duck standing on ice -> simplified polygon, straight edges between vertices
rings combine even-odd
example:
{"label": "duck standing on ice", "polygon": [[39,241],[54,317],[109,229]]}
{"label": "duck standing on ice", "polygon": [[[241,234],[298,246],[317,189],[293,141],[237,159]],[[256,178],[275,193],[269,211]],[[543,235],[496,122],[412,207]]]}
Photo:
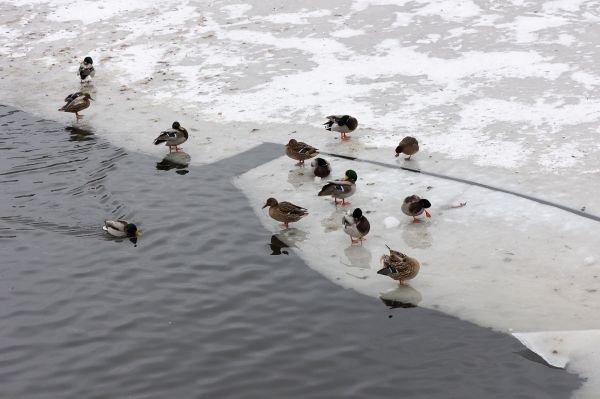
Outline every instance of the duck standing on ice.
{"label": "duck standing on ice", "polygon": [[88,56],[84,58],[83,62],[81,62],[78,72],[78,74],[81,80],[81,83],[91,82],[91,81],[95,74],[95,70],[93,66],[93,61],[91,57]]}
{"label": "duck standing on ice", "polygon": [[416,277],[420,269],[420,262],[415,258],[413,258],[392,249],[386,245],[390,253],[389,255],[383,255],[381,260],[385,266],[376,273],[387,276],[398,281],[400,285],[407,285],[406,281]]}
{"label": "duck standing on ice", "polygon": [[[356,208],[352,213],[348,212],[343,218],[344,232],[349,235],[351,240],[351,244],[356,244],[364,240],[366,235],[370,232],[370,224],[366,217],[363,214],[361,208]],[[356,241],[353,237],[357,237]]]}
{"label": "duck standing on ice", "polygon": [[294,139],[290,139],[288,143],[285,147],[285,152],[287,156],[295,160],[300,161],[295,165],[299,166],[303,166],[305,160],[312,158],[318,155],[318,150],[315,148],[303,142],[299,142]]}
{"label": "duck standing on ice", "polygon": [[331,115],[326,117],[328,120],[324,125],[326,130],[333,131],[341,133],[341,140],[346,140],[350,138],[347,134],[353,131],[357,128],[358,124],[357,119],[349,115]]}
{"label": "duck standing on ice", "polygon": [[94,100],[92,99],[89,93],[77,92],[69,95],[63,100],[67,103],[57,111],[75,113],[76,120],[83,118],[83,115],[77,114],[91,105],[90,100]]}
{"label": "duck standing on ice", "polygon": [[337,199],[342,199],[341,205],[345,206],[351,204],[350,202],[346,202],[345,199],[353,195],[356,191],[356,187],[357,175],[355,171],[351,170],[347,170],[343,179],[336,180],[330,181],[324,186],[318,194],[318,196],[332,196],[337,207]]}
{"label": "duck standing on ice", "polygon": [[402,139],[398,145],[395,150],[396,154],[395,157],[399,157],[400,153],[403,153],[409,156],[404,159],[406,160],[410,160],[412,155],[419,151],[419,147],[417,139],[413,137],[407,136]]}
{"label": "duck standing on ice", "polygon": [[278,221],[283,223],[283,227],[287,229],[289,227],[289,223],[296,222],[308,215],[307,209],[293,204],[285,201],[279,202],[274,198],[268,198],[265,204],[262,208],[269,207],[269,216],[274,219]]}
{"label": "duck standing on ice", "polygon": [[407,215],[413,217],[413,223],[417,223],[421,221],[415,217],[424,213],[430,219],[431,215],[426,209],[431,207],[431,203],[427,199],[423,199],[416,195],[412,195],[405,198],[401,207],[402,212]]}
{"label": "duck standing on ice", "polygon": [[187,140],[189,136],[188,132],[185,128],[181,126],[179,122],[175,121],[172,125],[171,129],[164,131],[154,140],[154,144],[158,145],[162,143],[169,147],[169,152],[171,152],[173,146],[176,152],[180,151],[178,145],[182,144]]}

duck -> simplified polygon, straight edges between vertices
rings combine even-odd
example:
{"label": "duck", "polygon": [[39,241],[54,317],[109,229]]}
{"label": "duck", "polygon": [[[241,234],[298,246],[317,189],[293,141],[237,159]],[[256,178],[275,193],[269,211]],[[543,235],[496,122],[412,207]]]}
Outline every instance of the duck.
{"label": "duck", "polygon": [[185,128],[181,126],[179,122],[175,121],[172,125],[172,129],[167,130],[162,132],[154,141],[154,145],[158,145],[162,143],[169,147],[169,152],[171,152],[173,146],[176,152],[180,151],[180,148],[177,146],[188,140],[189,136],[188,132]]}
{"label": "duck", "polygon": [[403,153],[409,156],[404,159],[406,160],[410,160],[412,155],[413,155],[419,151],[419,147],[418,142],[414,137],[407,136],[402,139],[397,147],[396,146],[395,153],[396,151],[395,157],[399,157],[400,153]]}
{"label": "duck", "polygon": [[322,158],[318,157],[311,161],[311,167],[313,167],[313,171],[315,176],[322,178],[329,176],[331,172],[331,168],[329,162]]}
{"label": "duck", "polygon": [[[365,240],[365,236],[369,233],[370,229],[370,224],[367,218],[363,214],[361,208],[356,208],[352,213],[348,212],[343,218],[344,232],[350,236],[351,241],[351,245],[356,244],[364,240]],[[353,237],[357,237],[356,241]]]}
{"label": "duck", "polygon": [[309,215],[307,209],[285,201],[279,202],[274,198],[270,197],[266,202],[262,209],[269,207],[269,216],[275,220],[283,223],[282,227],[286,229],[289,228],[289,223],[296,222]]}
{"label": "duck", "polygon": [[328,121],[324,123],[325,129],[329,131],[333,131],[341,133],[341,140],[346,140],[350,138],[347,134],[354,131],[358,127],[358,122],[356,118],[349,115],[332,115],[325,117]]}
{"label": "duck", "polygon": [[287,156],[295,160],[300,161],[295,165],[299,166],[303,166],[306,159],[312,158],[318,155],[318,150],[315,148],[303,142],[299,142],[294,139],[290,139],[288,143],[285,147],[285,152]]}
{"label": "duck", "polygon": [[416,258],[410,257],[398,251],[393,250],[388,246],[386,245],[390,253],[389,255],[384,255],[381,257],[384,267],[376,273],[387,276],[398,281],[400,285],[408,285],[405,281],[413,279],[417,276],[420,269],[420,263]]}
{"label": "duck", "polygon": [[94,100],[89,93],[77,92],[68,95],[65,99],[66,104],[57,111],[75,113],[76,120],[83,118],[83,115],[77,114],[91,105],[90,100]]}
{"label": "duck", "polygon": [[83,62],[80,63],[80,68],[79,66],[78,74],[81,80],[81,83],[85,83],[86,80],[89,81],[93,78],[95,74],[95,70],[93,66],[93,59],[88,56],[84,58]]}
{"label": "duck", "polygon": [[334,198],[334,202],[337,207],[337,199],[342,199],[342,206],[348,205],[352,204],[350,202],[346,202],[345,199],[353,195],[356,191],[356,182],[358,177],[356,172],[352,170],[347,170],[343,179],[333,180],[335,181],[330,181],[324,186],[322,188],[318,194],[318,196],[331,196]]}
{"label": "duck", "polygon": [[413,217],[413,223],[417,223],[421,221],[415,217],[424,213],[429,219],[432,215],[425,209],[431,207],[431,203],[427,199],[423,199],[416,195],[412,195],[405,198],[401,207],[402,212],[407,215]]}
{"label": "duck", "polygon": [[137,227],[136,225],[125,220],[117,219],[119,220],[105,220],[102,229],[112,236],[119,237],[129,237],[131,238],[136,237],[141,237],[143,234]]}

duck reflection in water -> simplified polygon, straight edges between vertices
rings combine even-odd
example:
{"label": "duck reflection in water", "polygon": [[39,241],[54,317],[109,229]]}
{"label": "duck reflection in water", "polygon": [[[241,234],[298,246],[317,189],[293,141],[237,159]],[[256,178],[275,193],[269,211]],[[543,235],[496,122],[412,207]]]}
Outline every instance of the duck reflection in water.
{"label": "duck reflection in water", "polygon": [[183,175],[189,173],[188,166],[191,161],[191,157],[188,153],[181,151],[177,152],[173,152],[169,153],[164,157],[162,161],[156,164],[156,170],[163,170],[167,171],[172,169],[176,169],[176,173]]}
{"label": "duck reflection in water", "polygon": [[297,247],[296,244],[305,240],[308,238],[308,234],[304,231],[296,228],[289,228],[279,233],[271,236],[271,241],[268,245],[272,252],[271,255],[279,255],[284,254],[289,255],[288,251],[282,249],[287,248]]}
{"label": "duck reflection in water", "polygon": [[364,269],[370,269],[370,265],[372,260],[372,254],[368,249],[363,246],[350,246],[344,249],[344,253],[350,263],[340,262],[345,265],[345,266]]}
{"label": "duck reflection in water", "polygon": [[64,129],[69,132],[70,136],[69,141],[76,142],[95,140],[94,134],[92,130],[88,128],[82,128],[80,125],[79,127],[73,126],[68,126]]}
{"label": "duck reflection in water", "polygon": [[411,308],[416,307],[421,300],[422,300],[422,296],[419,291],[414,288],[410,286],[400,286],[395,289],[387,292],[380,295],[380,298],[383,303],[390,308]]}

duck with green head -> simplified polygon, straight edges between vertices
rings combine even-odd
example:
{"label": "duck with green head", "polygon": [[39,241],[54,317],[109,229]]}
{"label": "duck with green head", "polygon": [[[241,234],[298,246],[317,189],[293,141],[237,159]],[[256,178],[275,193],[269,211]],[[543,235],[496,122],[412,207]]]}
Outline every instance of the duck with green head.
{"label": "duck with green head", "polygon": [[80,63],[80,68],[79,66],[78,74],[81,80],[81,83],[90,82],[91,82],[91,80],[95,75],[95,70],[93,65],[93,61],[91,57],[88,56],[84,58],[83,62]]}
{"label": "duck with green head", "polygon": [[118,219],[120,220],[105,220],[102,229],[112,236],[119,237],[127,237],[132,238],[137,237],[141,237],[143,234],[137,227],[136,225],[125,220]]}
{"label": "duck with green head", "polygon": [[324,186],[318,194],[318,196],[330,196],[334,198],[334,202],[337,207],[337,198],[342,200],[341,206],[350,205],[351,203],[344,200],[353,195],[356,191],[357,172],[351,170],[347,170],[344,177],[341,179],[330,181]]}
{"label": "duck with green head", "polygon": [[154,144],[158,145],[162,143],[169,147],[169,152],[171,152],[173,146],[176,152],[180,151],[179,145],[183,143],[187,140],[189,136],[188,132],[185,128],[181,126],[179,122],[175,121],[172,125],[171,129],[164,131],[154,140]]}

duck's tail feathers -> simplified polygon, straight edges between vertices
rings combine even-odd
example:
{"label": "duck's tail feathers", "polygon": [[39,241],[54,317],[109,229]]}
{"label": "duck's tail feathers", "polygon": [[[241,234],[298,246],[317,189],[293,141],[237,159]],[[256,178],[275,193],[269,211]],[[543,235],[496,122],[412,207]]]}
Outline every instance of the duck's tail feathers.
{"label": "duck's tail feathers", "polygon": [[159,139],[155,139],[154,141],[154,145],[158,145],[162,143],[164,143],[167,141],[165,140]]}

